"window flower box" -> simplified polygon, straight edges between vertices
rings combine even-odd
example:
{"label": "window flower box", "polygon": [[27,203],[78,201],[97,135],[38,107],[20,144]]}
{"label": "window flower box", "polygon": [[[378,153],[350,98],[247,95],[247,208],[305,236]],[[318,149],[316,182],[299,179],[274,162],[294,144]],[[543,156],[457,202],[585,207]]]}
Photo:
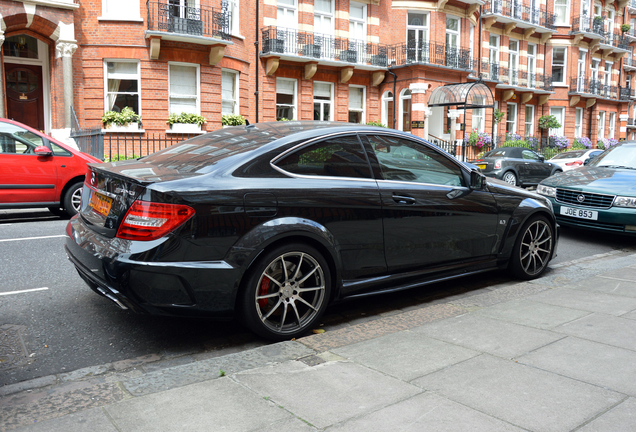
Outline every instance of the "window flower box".
{"label": "window flower box", "polygon": [[171,125],[170,131],[174,133],[179,133],[190,134],[201,133],[201,126],[197,124],[183,123],[175,123]]}

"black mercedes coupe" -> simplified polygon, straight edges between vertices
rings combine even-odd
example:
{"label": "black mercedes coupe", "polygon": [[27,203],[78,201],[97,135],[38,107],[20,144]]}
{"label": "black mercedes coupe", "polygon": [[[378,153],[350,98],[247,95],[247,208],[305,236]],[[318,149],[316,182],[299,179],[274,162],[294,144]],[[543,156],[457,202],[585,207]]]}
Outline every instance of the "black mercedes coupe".
{"label": "black mercedes coupe", "polygon": [[343,123],[287,121],[228,128],[202,135],[140,159],[90,165],[84,186],[80,213],[67,225],[66,252],[87,285],[125,310],[160,315],[230,318],[237,316],[256,333],[274,340],[295,338],[314,328],[328,304],[347,298],[391,292],[497,269],[508,269],[520,279],[539,278],[556,252],[558,229],[550,202],[544,197],[486,177],[429,143],[410,134],[389,129]]}

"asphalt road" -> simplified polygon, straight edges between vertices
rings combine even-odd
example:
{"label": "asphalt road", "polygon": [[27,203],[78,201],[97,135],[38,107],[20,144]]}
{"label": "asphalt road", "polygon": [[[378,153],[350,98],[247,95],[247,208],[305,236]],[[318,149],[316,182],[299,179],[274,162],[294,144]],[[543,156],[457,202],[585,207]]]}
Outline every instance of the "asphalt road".
{"label": "asphalt road", "polygon": [[[176,363],[186,355],[211,357],[250,348],[267,343],[237,324],[190,319],[162,318],[136,315],[119,309],[109,301],[95,294],[84,284],[67,258],[63,249],[66,220],[53,216],[45,210],[23,211],[0,211],[0,386],[49,375],[158,353],[168,358],[174,357]],[[330,328],[347,325],[427,300],[411,291],[348,302],[328,309],[323,321]],[[558,263],[619,249],[636,251],[633,239],[562,228],[557,258],[553,262]],[[439,297],[481,288],[508,280],[508,276],[494,272],[482,275],[476,280],[468,278],[427,287],[427,295]]]}

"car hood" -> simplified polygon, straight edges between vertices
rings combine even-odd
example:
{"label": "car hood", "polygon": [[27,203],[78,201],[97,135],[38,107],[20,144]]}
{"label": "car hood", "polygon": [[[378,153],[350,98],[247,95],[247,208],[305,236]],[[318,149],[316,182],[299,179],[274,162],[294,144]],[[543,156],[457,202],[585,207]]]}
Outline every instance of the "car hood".
{"label": "car hood", "polygon": [[529,198],[538,199],[541,201],[545,201],[545,197],[534,192],[515,186],[513,186],[508,183],[491,177],[487,177],[486,180],[489,190],[494,193],[507,194],[526,197]]}
{"label": "car hood", "polygon": [[540,183],[546,186],[606,194],[617,195],[615,194],[636,196],[636,170],[605,168],[607,167],[583,167],[550,177]]}

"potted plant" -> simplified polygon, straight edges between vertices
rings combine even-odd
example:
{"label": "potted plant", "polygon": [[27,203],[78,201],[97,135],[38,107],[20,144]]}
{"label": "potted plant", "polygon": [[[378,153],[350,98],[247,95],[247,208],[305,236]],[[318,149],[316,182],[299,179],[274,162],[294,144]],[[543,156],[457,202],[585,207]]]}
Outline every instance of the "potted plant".
{"label": "potted plant", "polygon": [[172,132],[185,133],[197,133],[201,132],[201,126],[207,121],[206,118],[198,114],[182,112],[178,114],[170,114],[166,123],[168,124]]}
{"label": "potted plant", "polygon": [[504,112],[500,111],[499,109],[495,109],[494,112],[494,118],[495,124],[499,124],[504,116]]}
{"label": "potted plant", "polygon": [[245,125],[245,118],[241,115],[235,114],[237,115],[229,114],[223,114],[222,117],[222,123],[223,127]]}
{"label": "potted plant", "polygon": [[127,106],[120,111],[107,111],[102,117],[102,121],[104,128],[113,131],[125,131],[138,130],[141,120],[141,116],[135,113],[133,109]]}
{"label": "potted plant", "polygon": [[541,130],[542,138],[545,133],[548,133],[549,129],[557,129],[561,127],[561,125],[558,121],[554,115],[544,115],[539,118],[538,125]]}
{"label": "potted plant", "polygon": [[629,31],[631,28],[632,27],[628,24],[622,24],[620,27],[621,32],[624,33],[629,32]]}

